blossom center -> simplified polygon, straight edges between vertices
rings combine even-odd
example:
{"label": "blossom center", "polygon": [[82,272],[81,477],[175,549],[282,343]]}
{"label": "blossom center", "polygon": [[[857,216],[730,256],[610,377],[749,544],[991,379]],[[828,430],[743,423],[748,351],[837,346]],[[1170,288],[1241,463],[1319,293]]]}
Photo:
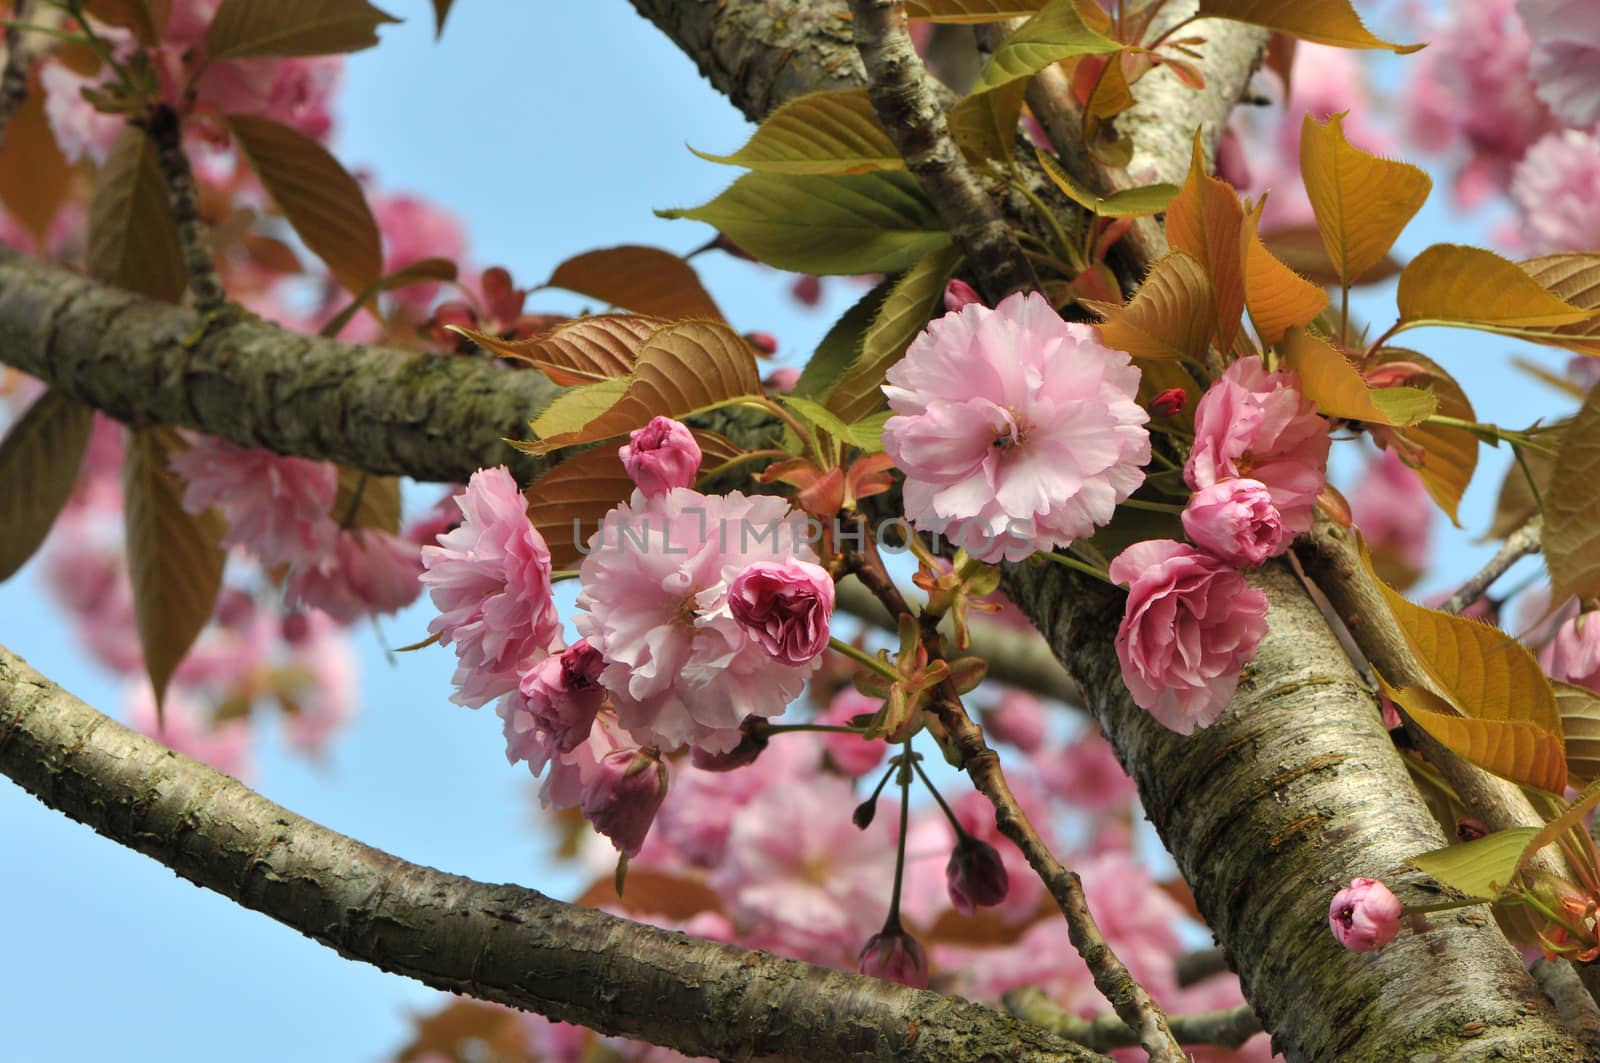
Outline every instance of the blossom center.
{"label": "blossom center", "polygon": [[1001,411],[1002,420],[999,424],[991,425],[991,447],[1002,453],[1008,453],[1018,448],[1024,444],[1033,426],[1029,422],[1019,419],[1012,408],[1008,407]]}

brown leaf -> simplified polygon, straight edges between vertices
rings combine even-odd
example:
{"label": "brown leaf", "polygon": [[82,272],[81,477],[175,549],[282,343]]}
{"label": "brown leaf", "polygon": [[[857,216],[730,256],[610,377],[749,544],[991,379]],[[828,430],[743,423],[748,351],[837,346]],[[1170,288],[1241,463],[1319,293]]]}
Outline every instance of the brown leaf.
{"label": "brown leaf", "polygon": [[347,53],[371,47],[378,42],[376,30],[380,24],[399,22],[364,0],[275,0],[267,4],[257,0],[223,0],[207,30],[206,51],[212,61],[253,57],[299,57]]}
{"label": "brown leaf", "polygon": [[436,39],[441,37],[454,0],[432,0],[435,15],[436,31]]}
{"label": "brown leaf", "polygon": [[172,0],[88,0],[84,5],[85,12],[101,22],[132,31],[142,44],[151,45],[159,43],[165,34],[170,18]]}
{"label": "brown leaf", "polygon": [[[1459,526],[1458,507],[1478,463],[1479,439],[1470,433],[1458,428],[1433,424],[1419,424],[1401,430],[1402,437],[1425,450],[1424,460],[1416,469],[1429,494],[1454,523]],[[1377,360],[1380,364],[1398,361],[1416,363],[1429,371],[1428,389],[1433,392],[1438,404],[1437,414],[1475,423],[1476,415],[1469,399],[1456,381],[1441,367],[1416,351],[1386,347],[1378,352]]]}
{"label": "brown leaf", "polygon": [[12,426],[0,443],[0,580],[8,579],[24,564],[42,542],[74,487],[93,424],[93,410],[53,389],[42,394]]}
{"label": "brown leaf", "polygon": [[1457,715],[1445,700],[1423,688],[1409,687],[1396,690],[1383,683],[1388,695],[1419,725],[1439,742],[1468,761],[1500,777],[1553,794],[1563,794],[1568,780],[1560,733],[1552,733],[1525,721],[1512,719],[1484,719]]}
{"label": "brown leaf", "polygon": [[524,340],[508,341],[467,329],[453,329],[497,356],[526,362],[539,369],[558,385],[568,386],[624,377],[632,372],[640,349],[650,336],[668,324],[665,319],[637,314],[607,314],[581,318],[564,323],[541,335]]}
{"label": "brown leaf", "polygon": [[489,1059],[496,1063],[543,1063],[530,1051],[527,1032],[521,1016],[510,1008],[459,998],[445,1004],[433,1014],[415,1018],[416,1030],[412,1040],[396,1056],[397,1063],[436,1063],[441,1060]]}
{"label": "brown leaf", "polygon": [[227,114],[225,123],[264,185],[304,243],[327,264],[335,279],[351,294],[362,294],[381,277],[383,260],[381,236],[376,222],[359,184],[324,147],[293,129],[257,115]]}
{"label": "brown leaf", "polygon": [[621,909],[632,914],[662,916],[674,921],[684,921],[704,912],[722,912],[719,895],[703,883],[695,880],[644,868],[630,868],[627,875],[625,894],[617,896],[612,876],[603,877],[588,889],[575,903],[590,908]]}
{"label": "brown leaf", "polygon": [[1327,291],[1301,277],[1266,248],[1258,233],[1259,220],[1266,201],[1264,197],[1246,216],[1242,230],[1245,298],[1250,317],[1263,344],[1272,345],[1280,342],[1288,329],[1311,324],[1328,304]]}
{"label": "brown leaf", "polygon": [[906,9],[908,19],[952,23],[983,23],[1028,16],[1045,6],[1047,0],[907,0]]}
{"label": "brown leaf", "polygon": [[212,614],[220,587],[225,554],[220,544],[226,525],[214,509],[194,517],[182,509],[183,483],[168,465],[170,456],[188,447],[175,430],[165,427],[149,427],[130,432],[124,468],[126,546],[132,584],[136,624],[147,668],[159,706],[175,670]]}
{"label": "brown leaf", "polygon": [[[1363,377],[1332,344],[1302,328],[1291,328],[1281,345],[1284,364],[1299,375],[1302,391],[1325,416],[1382,425],[1415,424],[1434,412],[1437,403],[1425,392],[1412,388],[1370,389]],[[1402,404],[1390,402],[1387,409],[1374,401],[1381,395],[1391,401],[1398,392],[1417,400],[1409,416],[1403,419],[1394,416],[1394,411]]]}
{"label": "brown leaf", "polygon": [[1425,325],[1452,325],[1533,338],[1550,335],[1555,328],[1593,320],[1595,313],[1559,299],[1518,265],[1486,249],[1441,243],[1428,248],[1407,264],[1400,276],[1397,299],[1401,320],[1407,328]]}
{"label": "brown leaf", "polygon": [[634,245],[624,245],[580,254],[558,265],[545,285],[587,295],[619,308],[666,319],[705,318],[722,320],[722,314],[702,285],[694,268],[680,256],[657,248]]}
{"label": "brown leaf", "polygon": [[551,552],[552,565],[557,568],[574,568],[581,562],[585,552],[580,548],[596,532],[604,515],[630,496],[634,487],[618,456],[618,446],[606,443],[561,462],[545,473],[526,490],[529,519],[544,538]]}
{"label": "brown leaf", "polygon": [[[1491,525],[1484,536],[1484,540],[1502,540],[1520,528],[1539,512],[1539,505],[1520,464],[1514,461],[1507,470],[1499,492]],[[1548,498],[1555,459],[1533,449],[1524,449],[1523,459],[1533,477],[1541,498]],[[1559,446],[1559,435],[1553,434],[1544,437]]]}
{"label": "brown leaf", "polygon": [[1302,124],[1300,154],[1303,179],[1327,254],[1344,283],[1351,284],[1383,260],[1404,228],[1425,201],[1431,189],[1431,179],[1418,167],[1370,154],[1350,144],[1343,133],[1341,115],[1332,115],[1324,125],[1307,113]]}
{"label": "brown leaf", "polygon": [[[1314,224],[1276,228],[1260,235],[1267,249],[1297,273],[1312,283],[1325,287],[1338,285],[1342,282],[1338,271],[1329,258],[1318,227]],[[1386,255],[1376,264],[1363,273],[1354,285],[1376,284],[1398,275],[1402,265],[1391,255]]]}
{"label": "brown leaf", "polygon": [[244,233],[241,238],[242,245],[253,263],[263,269],[273,272],[296,274],[303,272],[303,267],[295,251],[282,241],[275,238],[252,233]]}
{"label": "brown leaf", "polygon": [[1550,480],[1554,488],[1544,496],[1543,547],[1552,585],[1552,602],[1559,602],[1570,596],[1590,597],[1600,594],[1600,388],[1592,389],[1583,406],[1564,432]]}
{"label": "brown leaf", "polygon": [[413,285],[455,281],[459,270],[453,261],[442,257],[427,257],[412,262],[382,277],[377,285],[381,291],[393,291]]}
{"label": "brown leaf", "polygon": [[187,273],[154,143],[143,131],[128,126],[121,131],[95,181],[90,204],[88,270],[94,278],[164,302],[178,302],[187,287]]}
{"label": "brown leaf", "polygon": [[[1569,304],[1589,310],[1600,309],[1600,253],[1567,253],[1540,257],[1520,263],[1521,268],[1538,283],[1551,293]],[[1532,336],[1528,338],[1589,355],[1600,355],[1600,317],[1550,329],[1544,336]]]}
{"label": "brown leaf", "polygon": [[1204,266],[1191,254],[1174,250],[1156,262],[1128,305],[1119,307],[1106,303],[1088,304],[1105,319],[1099,327],[1104,343],[1139,358],[1150,360],[1178,359],[1203,364],[1215,325],[1215,304],[1212,287]]}
{"label": "brown leaf", "polygon": [[1557,681],[1552,683],[1561,717],[1563,738],[1570,779],[1576,785],[1586,785],[1600,778],[1600,697],[1586,688]]}
{"label": "brown leaf", "polygon": [[398,536],[401,517],[401,495],[399,479],[393,476],[379,476],[341,465],[338,469],[337,491],[330,515],[342,527],[348,529],[372,529]]}
{"label": "brown leaf", "polygon": [[657,331],[640,349],[638,360],[625,392],[610,408],[578,430],[560,432],[517,447],[539,455],[563,447],[617,437],[646,424],[653,416],[681,417],[740,396],[764,396],[752,351],[742,338],[725,325],[707,321],[688,321],[669,325]]}
{"label": "brown leaf", "polygon": [[43,93],[35,78],[22,105],[6,124],[4,145],[0,152],[0,201],[33,238],[36,251],[43,253],[51,225],[73,188],[71,167],[60,150],[45,114]]}
{"label": "brown leaf", "polygon": [[1425,45],[1399,45],[1380,39],[1367,30],[1349,0],[1200,0],[1198,16],[1232,19],[1266,27],[1311,42],[1338,47],[1356,49],[1388,49],[1400,55],[1415,52]]}
{"label": "brown leaf", "polygon": [[1195,137],[1191,169],[1188,179],[1167,210],[1166,233],[1173,248],[1190,254],[1204,266],[1213,290],[1215,334],[1221,351],[1229,351],[1238,333],[1245,300],[1244,290],[1242,244],[1243,210],[1236,193],[1226,182],[1206,174],[1201,140],[1198,130]]}

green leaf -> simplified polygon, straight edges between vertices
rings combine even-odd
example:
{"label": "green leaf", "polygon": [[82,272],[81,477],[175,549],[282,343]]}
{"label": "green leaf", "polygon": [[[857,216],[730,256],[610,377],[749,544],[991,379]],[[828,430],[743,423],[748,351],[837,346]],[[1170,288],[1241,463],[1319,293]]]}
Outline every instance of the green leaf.
{"label": "green leaf", "polygon": [[339,465],[336,496],[329,515],[344,528],[377,530],[398,536],[401,517],[401,496],[399,478],[392,476],[380,476]]}
{"label": "green leaf", "polygon": [[1505,887],[1511,884],[1519,865],[1523,847],[1539,832],[1537,827],[1524,827],[1495,832],[1471,841],[1422,854],[1412,859],[1408,863],[1467,897],[1491,901],[1497,899]]}
{"label": "green leaf", "polygon": [[73,490],[93,424],[93,409],[52,389],[37,398],[0,441],[0,582],[11,577],[38,548]]}
{"label": "green leaf", "polygon": [[693,209],[657,211],[660,217],[700,220],[717,228],[742,250],[765,263],[784,269],[815,274],[853,274],[899,271],[908,268],[927,252],[949,245],[951,237],[913,176],[900,172],[883,171],[865,174],[842,176],[747,173],[711,202]]}
{"label": "green leaf", "polygon": [[846,422],[857,420],[876,410],[883,402],[881,388],[886,371],[901,359],[912,340],[920,333],[942,305],[943,292],[961,257],[954,248],[942,248],[930,252],[896,281],[864,336],[861,356],[850,367],[829,395],[827,405]]}
{"label": "green leaf", "polygon": [[977,93],[989,91],[1016,79],[1029,77],[1048,66],[1066,59],[1086,55],[1103,55],[1121,50],[1122,45],[1090,28],[1084,21],[1074,0],[1052,0],[1014,32],[1005,38],[980,74],[972,92]]}
{"label": "green leaf", "polygon": [[1045,5],[1046,0],[906,0],[906,10],[908,19],[961,24],[992,22],[1018,17],[1027,17]]}
{"label": "green leaf", "polygon": [[1592,389],[1580,410],[1563,434],[1550,481],[1553,489],[1544,495],[1543,547],[1552,585],[1552,602],[1560,602],[1571,596],[1590,597],[1600,593],[1600,388]]}
{"label": "green leaf", "polygon": [[1434,393],[1425,389],[1406,386],[1371,389],[1369,395],[1372,402],[1382,413],[1389,425],[1408,427],[1419,424],[1439,411],[1439,400]]}
{"label": "green leaf", "polygon": [[876,317],[894,284],[894,280],[886,279],[875,285],[835,322],[824,337],[802,371],[793,389],[793,393],[824,401],[851,365],[859,358],[866,332]]}
{"label": "green leaf", "polygon": [[623,245],[587,252],[570,258],[558,265],[545,286],[564,289],[592,297],[616,307],[669,320],[692,318],[723,319],[715,302],[706,291],[693,267],[680,256],[658,248],[636,245]]}
{"label": "green leaf", "polygon": [[298,57],[348,53],[374,46],[378,41],[376,30],[380,24],[399,22],[364,0],[272,0],[271,4],[255,0],[223,0],[206,33],[206,51],[211,61],[252,57]]}
{"label": "green leaf", "polygon": [[731,155],[716,155],[689,149],[709,161],[773,173],[802,174],[853,174],[883,169],[904,170],[904,161],[879,123],[865,88],[810,93],[787,101],[764,120],[743,147]]}
{"label": "green leaf", "polygon": [[1104,197],[1096,195],[1080,185],[1046,152],[1040,152],[1036,158],[1046,174],[1061,191],[1076,203],[1100,217],[1139,217],[1155,215],[1166,210],[1180,190],[1179,186],[1168,183],[1159,183],[1120,191]]}
{"label": "green leaf", "polygon": [[88,270],[94,278],[164,302],[179,302],[187,286],[187,273],[155,145],[141,129],[124,127],[95,178],[90,204]]}
{"label": "green leaf", "polygon": [[1523,849],[1519,862],[1519,867],[1529,862],[1541,849],[1557,840],[1563,832],[1574,829],[1582,831],[1585,817],[1600,803],[1600,784],[1591,783],[1557,816],[1547,822]]}
{"label": "green leaf", "polygon": [[1013,158],[1013,150],[1027,85],[1026,81],[1019,80],[989,92],[970,95],[957,102],[945,113],[951,134],[967,158],[980,166],[988,159],[1008,164]]}
{"label": "green leaf", "polygon": [[1184,251],[1171,251],[1155,263],[1130,302],[1122,306],[1094,301],[1088,305],[1105,319],[1099,326],[1103,342],[1140,359],[1155,361],[1174,359],[1203,364],[1214,328],[1214,301],[1210,281],[1202,264]]}
{"label": "green leaf", "polygon": [[1259,25],[1314,43],[1353,49],[1387,49],[1399,54],[1408,54],[1423,48],[1424,44],[1400,45],[1382,40],[1369,32],[1348,0],[1208,0],[1200,0],[1198,18],[1223,18]]}
{"label": "green leaf", "polygon": [[1569,770],[1569,780],[1575,785],[1588,785],[1600,779],[1600,696],[1584,687],[1553,680],[1552,685],[1561,717],[1564,748]]}
{"label": "green leaf", "polygon": [[163,426],[138,429],[130,432],[124,468],[126,546],[132,584],[135,619],[145,664],[159,707],[171,677],[212,614],[220,587],[225,554],[220,544],[225,529],[223,519],[212,509],[194,517],[181,507],[184,485],[169,466],[170,456],[188,447],[175,430]]}
{"label": "green leaf", "polygon": [[351,294],[362,294],[382,276],[382,244],[379,229],[359,184],[325,148],[292,128],[259,116],[232,113],[224,117],[227,125],[256,174],[304,243],[326,263],[336,280]]}
{"label": "green leaf", "polygon": [[800,416],[801,420],[813,427],[821,429],[836,440],[847,443],[851,441],[851,431],[849,425],[830,409],[819,403],[801,396],[790,394],[779,394],[777,400]]}
{"label": "green leaf", "polygon": [[882,410],[849,425],[849,441],[867,454],[881,453],[884,447],[882,436],[887,422],[894,414],[889,410]]}
{"label": "green leaf", "polygon": [[[531,424],[533,432],[541,439],[567,435],[581,430],[616,404],[626,392],[631,382],[631,377],[624,376],[575,387],[557,396]],[[523,444],[524,448],[535,444]]]}
{"label": "green leaf", "polygon": [[1401,273],[1397,296],[1402,329],[1432,325],[1462,327],[1531,338],[1550,335],[1553,329],[1592,319],[1594,312],[1570,304],[1555,296],[1518,265],[1490,251],[1466,246],[1442,244],[1427,248],[1408,263]]}

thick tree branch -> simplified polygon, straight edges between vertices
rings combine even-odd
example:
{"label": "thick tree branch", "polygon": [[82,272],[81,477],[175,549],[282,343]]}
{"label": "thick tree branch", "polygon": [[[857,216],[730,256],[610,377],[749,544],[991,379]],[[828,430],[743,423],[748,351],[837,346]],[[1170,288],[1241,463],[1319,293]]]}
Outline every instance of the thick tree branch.
{"label": "thick tree branch", "polygon": [[343,955],[451,991],[538,1012],[553,1018],[717,1058],[821,1060],[1100,1060],[1100,1056],[1055,1035],[969,1001],[669,932],[554,900],[518,886],[486,884],[409,863],[303,819],[229,778],[128,730],[86,706],[0,646],[0,769],[47,805],[170,867],[185,878],[300,931]]}
{"label": "thick tree branch", "polygon": [[941,108],[940,94],[907,34],[904,0],[850,0],[855,42],[864,61],[874,111],[910,171],[916,176],[978,279],[984,297],[992,306],[1013,292],[1037,288],[1037,280],[1010,227],[955,143]]}
{"label": "thick tree branch", "polygon": [[510,369],[489,359],[400,352],[299,335],[231,311],[202,316],[99,284],[0,247],[0,359],[65,393],[126,422],[157,422],[193,429],[241,444],[309,458],[333,460],[377,474],[402,474],[425,480],[464,483],[476,468],[507,463],[522,482],[529,481],[543,465],[505,445],[504,438],[528,438],[528,423],[559,390],[540,373]]}

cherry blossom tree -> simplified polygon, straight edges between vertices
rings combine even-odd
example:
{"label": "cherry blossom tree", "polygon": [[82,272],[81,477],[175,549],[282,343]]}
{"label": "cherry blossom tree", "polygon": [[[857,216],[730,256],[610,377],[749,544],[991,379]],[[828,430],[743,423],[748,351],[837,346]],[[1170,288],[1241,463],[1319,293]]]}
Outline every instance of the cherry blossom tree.
{"label": "cherry blossom tree", "polygon": [[[479,262],[449,211],[353,175],[329,149],[341,56],[377,44],[388,15],[365,0],[13,0],[0,91],[0,351],[10,423],[0,450],[0,579],[35,557],[88,657],[130,681],[119,725],[0,646],[0,769],[45,804],[348,957],[450,992],[398,1059],[1101,1059],[1595,1059],[1600,1049],[1600,855],[1586,825],[1600,799],[1600,401],[1595,398],[1600,302],[1600,19],[1588,4],[1535,0],[1368,14],[1396,27],[1380,37],[1346,0],[633,0],[757,128],[742,148],[705,159],[740,171],[711,202],[661,214],[715,230],[691,256],[638,245],[576,250],[543,283]],[[298,816],[248,788],[256,730],[271,715],[308,755],[340,740],[356,697],[349,629],[425,597],[435,612],[418,652],[453,670],[451,714],[492,708],[504,730],[506,770],[531,773],[545,814],[606,869],[575,904],[411,864]],[[799,369],[763,370],[772,337],[735,329],[695,270],[702,254],[795,272],[794,298],[815,304],[823,276],[865,278],[860,298]],[[1569,352],[1546,413],[1526,427],[1483,423],[1450,371],[1451,351],[1400,344],[1423,326],[1475,330]],[[1433,510],[1454,522],[1484,446],[1513,455],[1493,521],[1494,559],[1427,604],[1404,596],[1436,562]],[[1427,157],[1461,211],[1499,202],[1498,249],[1439,243],[1399,262],[1395,242],[1431,193],[1429,173],[1398,156]],[[1381,53],[1409,86],[1398,112],[1381,113],[1361,56]],[[1160,883],[1135,855],[1146,817],[1182,876]],[[1358,321],[1350,292],[1398,279],[1373,322]],[[1511,565],[1537,554],[1549,587],[1509,586]],[[589,301],[577,317],[540,309],[545,287]],[[1365,467],[1348,495],[1327,481],[1341,454]]]}

